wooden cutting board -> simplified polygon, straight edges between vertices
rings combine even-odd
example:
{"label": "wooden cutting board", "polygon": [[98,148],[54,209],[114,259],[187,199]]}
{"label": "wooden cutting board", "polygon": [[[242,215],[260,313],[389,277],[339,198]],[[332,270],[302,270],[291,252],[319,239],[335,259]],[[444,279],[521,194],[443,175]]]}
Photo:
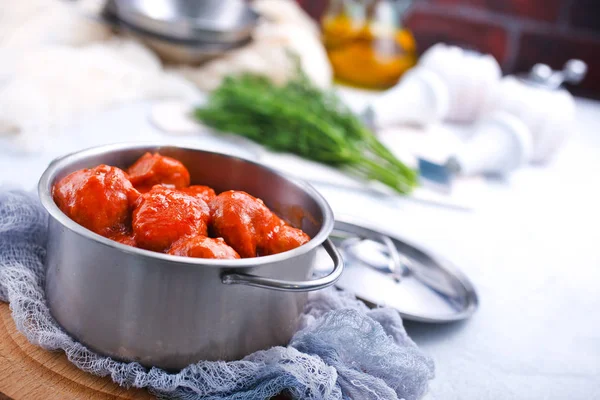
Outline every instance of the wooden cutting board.
{"label": "wooden cutting board", "polygon": [[[0,400],[76,400],[155,399],[146,390],[138,389],[125,389],[117,385],[108,377],[99,377],[83,372],[70,363],[63,352],[50,352],[33,345],[16,329],[8,304],[0,302]],[[271,400],[289,400],[289,396],[279,395]]]}
{"label": "wooden cutting board", "polygon": [[102,378],[83,372],[70,363],[63,352],[54,352],[46,351],[29,343],[23,335],[17,331],[11,316],[8,304],[0,302],[0,400],[12,399],[17,400],[78,400],[91,399],[95,400],[116,399],[155,399],[146,390],[136,389],[126,390],[113,383],[109,377]]}

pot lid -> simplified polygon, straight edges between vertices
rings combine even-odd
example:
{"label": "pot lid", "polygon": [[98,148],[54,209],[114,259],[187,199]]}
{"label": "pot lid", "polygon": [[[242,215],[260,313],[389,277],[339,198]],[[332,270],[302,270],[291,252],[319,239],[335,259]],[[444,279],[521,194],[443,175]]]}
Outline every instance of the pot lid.
{"label": "pot lid", "polygon": [[109,0],[115,2],[118,19],[137,29],[175,40],[216,42],[223,43],[238,42],[249,38],[260,17],[248,3],[242,0]]}
{"label": "pot lid", "polygon": [[388,233],[347,218],[336,219],[334,230],[330,237],[340,251],[345,263],[345,270],[335,286],[353,293],[360,299],[370,305],[391,307],[397,309],[404,319],[426,322],[447,322],[465,319],[472,315],[478,305],[477,295],[470,281],[455,267],[447,261]]}

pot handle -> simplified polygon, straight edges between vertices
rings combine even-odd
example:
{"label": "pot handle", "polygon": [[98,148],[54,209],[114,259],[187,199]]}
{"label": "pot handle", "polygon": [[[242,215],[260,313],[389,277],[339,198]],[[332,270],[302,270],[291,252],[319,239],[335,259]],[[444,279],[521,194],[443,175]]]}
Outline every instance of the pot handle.
{"label": "pot handle", "polygon": [[222,283],[228,285],[239,284],[274,290],[298,292],[311,291],[322,289],[331,286],[338,280],[342,273],[344,268],[344,263],[340,254],[333,244],[330,239],[326,239],[323,246],[331,258],[334,263],[334,267],[330,274],[324,277],[318,279],[307,281],[288,281],[262,277],[248,274],[236,273],[224,273],[221,277]]}

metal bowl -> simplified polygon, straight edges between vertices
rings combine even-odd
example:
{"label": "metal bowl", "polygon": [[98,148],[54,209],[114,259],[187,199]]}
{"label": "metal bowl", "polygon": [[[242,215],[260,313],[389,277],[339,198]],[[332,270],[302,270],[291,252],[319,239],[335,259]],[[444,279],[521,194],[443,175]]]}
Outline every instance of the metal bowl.
{"label": "metal bowl", "polygon": [[157,53],[164,61],[171,63],[180,63],[192,65],[198,65],[210,60],[224,55],[230,51],[250,43],[251,39],[229,43],[219,43],[199,41],[191,41],[175,40],[136,28],[122,22],[119,27],[124,33],[137,39]]}
{"label": "metal bowl", "polygon": [[[50,311],[59,324],[72,336],[95,351],[119,359],[167,369],[180,369],[199,360],[234,360],[258,350],[287,343],[295,331],[309,291],[331,286],[341,275],[343,264],[339,254],[328,238],[334,226],[333,214],[325,199],[308,184],[288,177],[262,165],[228,155],[189,148],[148,144],[117,144],[94,148],[68,155],[52,162],[42,176],[38,188],[42,204],[50,215],[46,263],[46,293]],[[269,256],[237,260],[214,260],[179,257],[126,246],[98,235],[72,221],[55,204],[51,195],[53,184],[73,171],[104,164],[125,168],[148,150],[176,158],[186,165],[195,183],[213,186],[217,192],[232,189],[246,191],[262,199],[271,208],[282,211],[282,217],[297,217],[299,208],[304,212],[300,227],[313,238],[306,244],[287,252]],[[333,260],[334,268],[326,277],[311,280],[317,252],[322,246]]]}
{"label": "metal bowl", "polygon": [[119,20],[139,29],[176,40],[199,40],[217,43],[234,43],[248,39],[259,20],[259,16],[248,3],[242,0],[114,0]]}

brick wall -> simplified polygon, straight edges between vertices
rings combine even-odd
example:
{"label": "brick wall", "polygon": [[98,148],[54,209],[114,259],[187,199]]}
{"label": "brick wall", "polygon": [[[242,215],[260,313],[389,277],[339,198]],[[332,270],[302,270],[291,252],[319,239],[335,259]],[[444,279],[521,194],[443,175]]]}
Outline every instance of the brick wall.
{"label": "brick wall", "polygon": [[[600,98],[600,0],[416,0],[406,17],[405,23],[414,33],[421,52],[437,42],[445,42],[493,54],[497,59],[506,73],[527,71],[536,63],[540,62],[548,64],[556,69],[561,68],[569,58],[579,58],[588,63],[589,68],[588,75],[578,88],[572,88],[579,94]],[[317,20],[326,8],[326,0],[297,0]]]}

